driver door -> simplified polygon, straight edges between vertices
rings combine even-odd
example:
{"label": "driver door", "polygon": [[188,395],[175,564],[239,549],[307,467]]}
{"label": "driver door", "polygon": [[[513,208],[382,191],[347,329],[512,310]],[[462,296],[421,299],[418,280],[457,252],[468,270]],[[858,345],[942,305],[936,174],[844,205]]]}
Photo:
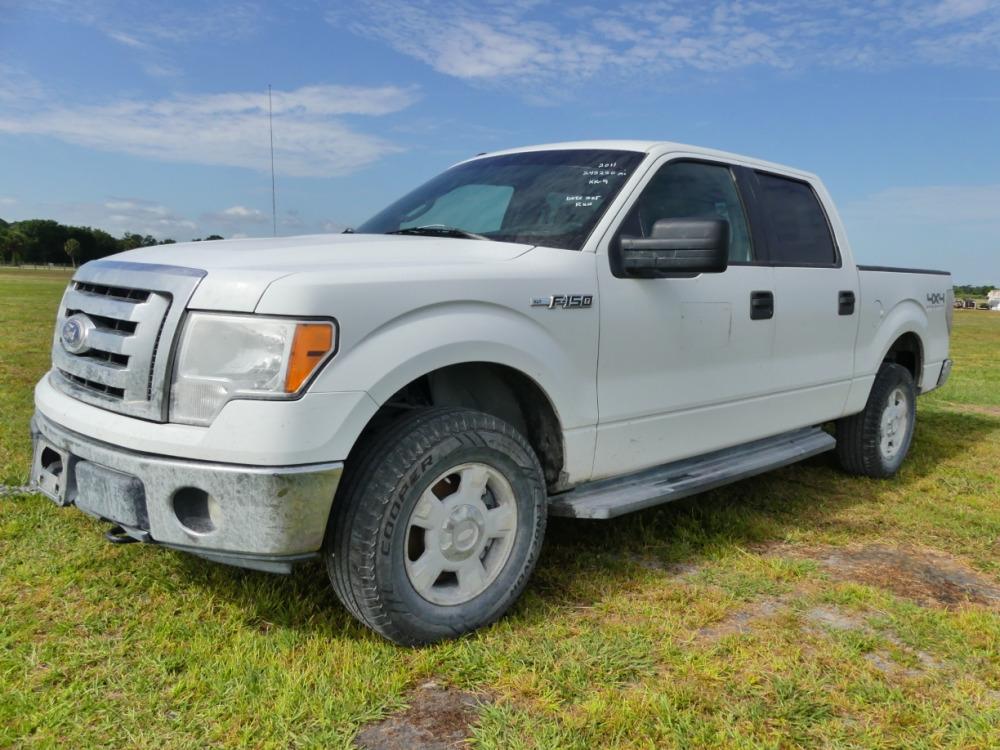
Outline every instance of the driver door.
{"label": "driver door", "polygon": [[[593,479],[617,475],[735,445],[767,434],[767,395],[773,391],[773,354],[775,329],[773,317],[762,317],[760,305],[751,317],[751,298],[764,299],[773,291],[773,268],[759,262],[740,187],[740,170],[728,164],[675,158],[654,168],[612,235],[597,249],[600,314],[600,346],[598,368],[599,419]],[[614,256],[621,236],[648,237],[656,220],[681,218],[726,220],[729,225],[729,267],[723,272],[671,278],[628,278]]]}

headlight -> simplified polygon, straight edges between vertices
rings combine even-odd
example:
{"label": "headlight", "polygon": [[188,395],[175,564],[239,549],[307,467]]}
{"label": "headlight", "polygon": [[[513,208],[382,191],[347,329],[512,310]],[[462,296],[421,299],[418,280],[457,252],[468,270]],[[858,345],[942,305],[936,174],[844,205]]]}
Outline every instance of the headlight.
{"label": "headlight", "polygon": [[299,394],[311,377],[336,349],[337,327],[333,321],[304,321],[249,315],[236,315],[195,312],[189,314],[185,323],[175,363],[170,402],[170,421],[200,425],[208,425],[228,401],[239,398],[260,399],[289,399]]}

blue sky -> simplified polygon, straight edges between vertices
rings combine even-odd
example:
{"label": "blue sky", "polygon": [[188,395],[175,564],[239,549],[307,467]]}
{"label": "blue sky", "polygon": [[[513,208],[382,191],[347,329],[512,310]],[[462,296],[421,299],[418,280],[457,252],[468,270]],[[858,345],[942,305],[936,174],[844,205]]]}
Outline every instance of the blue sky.
{"label": "blue sky", "polygon": [[1000,0],[678,2],[647,0],[618,4],[540,2],[535,0],[403,2],[396,0],[173,3],[52,0],[0,0],[0,217],[10,220],[39,217],[183,240],[208,234],[263,235],[272,231],[266,95],[269,82],[274,90],[279,234],[332,231],[357,223],[450,164],[475,153],[532,143],[589,138],[650,138],[693,143],[769,159],[818,172],[838,202],[856,254],[862,262],[951,268],[958,283],[1000,283]]}

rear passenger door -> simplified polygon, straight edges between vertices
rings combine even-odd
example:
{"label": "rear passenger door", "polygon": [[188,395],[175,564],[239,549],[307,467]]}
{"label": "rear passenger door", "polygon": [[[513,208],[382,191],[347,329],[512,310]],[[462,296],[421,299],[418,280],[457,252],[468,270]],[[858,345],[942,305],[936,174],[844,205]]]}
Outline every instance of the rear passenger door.
{"label": "rear passenger door", "polygon": [[854,352],[858,321],[858,281],[856,269],[844,263],[829,219],[815,188],[807,181],[757,170],[746,170],[744,174],[753,196],[751,202],[755,225],[762,228],[768,261],[773,269],[774,305],[774,386],[780,394],[779,416],[787,429],[813,424],[840,416],[845,404],[854,370]]}

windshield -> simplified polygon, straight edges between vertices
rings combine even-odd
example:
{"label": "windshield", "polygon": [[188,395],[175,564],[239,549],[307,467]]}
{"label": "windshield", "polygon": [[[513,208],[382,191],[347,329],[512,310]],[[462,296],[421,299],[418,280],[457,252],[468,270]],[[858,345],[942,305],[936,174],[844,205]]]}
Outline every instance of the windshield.
{"label": "windshield", "polygon": [[642,153],[627,151],[595,150],[555,150],[518,153],[478,159],[453,167],[405,196],[357,228],[358,233],[415,233],[454,237],[477,235],[486,239],[579,250],[610,203],[644,157]]}

